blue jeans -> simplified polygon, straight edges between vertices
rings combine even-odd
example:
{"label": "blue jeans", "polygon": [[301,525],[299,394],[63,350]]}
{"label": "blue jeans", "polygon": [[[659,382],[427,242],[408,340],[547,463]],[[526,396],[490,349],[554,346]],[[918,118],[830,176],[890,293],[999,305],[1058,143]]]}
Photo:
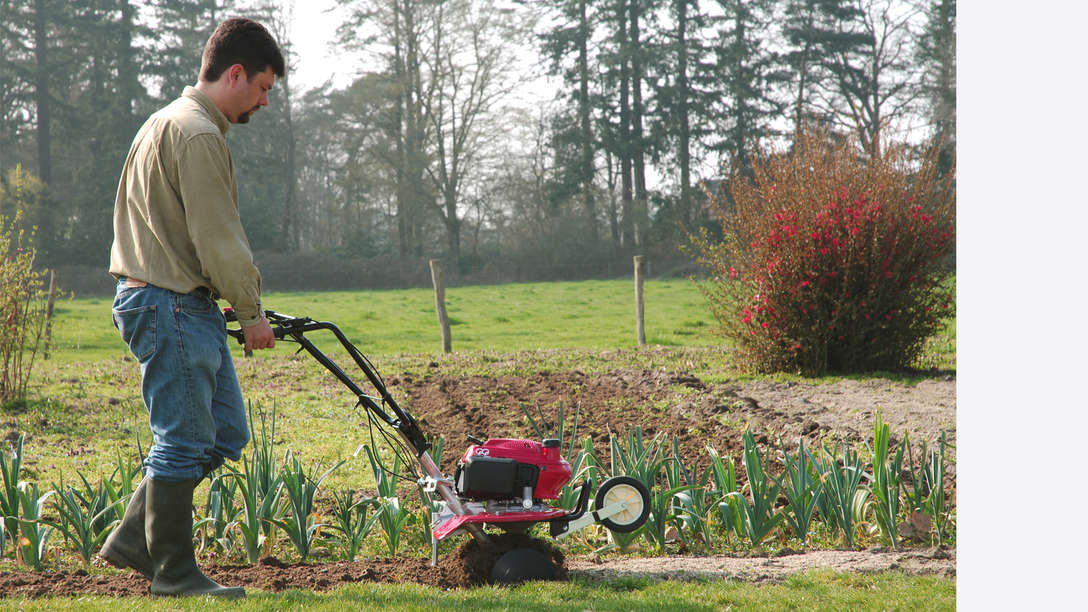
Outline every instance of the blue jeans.
{"label": "blue jeans", "polygon": [[208,471],[220,467],[226,458],[237,462],[250,437],[244,402],[232,359],[226,344],[225,320],[215,301],[200,292],[181,294],[153,286],[127,287],[121,278],[113,306],[113,321],[141,368],[143,398],[149,414],[153,443],[144,462],[145,475],[156,480],[175,482],[198,480]]}

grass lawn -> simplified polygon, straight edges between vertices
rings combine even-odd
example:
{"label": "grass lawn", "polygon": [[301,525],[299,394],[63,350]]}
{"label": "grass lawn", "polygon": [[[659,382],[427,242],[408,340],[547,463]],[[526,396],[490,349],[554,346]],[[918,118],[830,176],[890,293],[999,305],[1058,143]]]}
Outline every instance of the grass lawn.
{"label": "grass lawn", "polygon": [[[632,281],[612,280],[575,282],[514,284],[447,288],[446,296],[454,352],[483,350],[503,352],[544,349],[616,349],[636,346],[634,293]],[[265,307],[286,314],[335,322],[361,350],[372,356],[408,353],[441,353],[441,338],[431,289],[328,292],[318,293],[273,293],[263,296]],[[704,347],[722,345],[724,340],[712,333],[715,324],[695,286],[688,280],[647,281],[644,286],[646,332],[648,344]],[[91,362],[128,354],[111,323],[109,298],[86,298],[57,303],[51,362],[58,363]]]}
{"label": "grass lawn", "polygon": [[[229,603],[229,609],[243,611],[298,609],[317,610],[401,610],[405,611],[458,610],[541,610],[646,611],[794,610],[955,610],[955,581],[928,577],[911,577],[893,573],[858,575],[821,571],[793,576],[780,584],[755,585],[741,582],[700,580],[688,581],[655,581],[640,579],[624,579],[598,583],[577,579],[567,583],[531,583],[512,588],[488,587],[448,591],[414,585],[361,585],[345,587],[327,593],[293,590],[280,593],[249,591],[244,600]],[[217,612],[223,608],[223,602],[205,598],[176,599],[81,597],[78,601],[59,598],[0,600],[0,610],[51,610],[76,604],[82,610],[191,610]]]}

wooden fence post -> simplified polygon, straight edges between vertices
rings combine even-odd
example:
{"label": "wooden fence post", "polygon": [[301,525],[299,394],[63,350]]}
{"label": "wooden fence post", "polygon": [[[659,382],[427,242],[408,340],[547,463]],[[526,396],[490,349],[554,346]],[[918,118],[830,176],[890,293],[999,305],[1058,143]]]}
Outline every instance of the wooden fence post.
{"label": "wooden fence post", "polygon": [[55,270],[50,270],[49,292],[47,305],[43,353],[43,359],[49,359],[49,350],[51,342],[51,325],[54,312],[54,307],[57,288],[56,285],[56,274]]}
{"label": "wooden fence post", "polygon": [[435,305],[439,324],[441,328],[443,353],[451,353],[451,337],[450,324],[446,309],[445,300],[445,287],[441,261],[437,259],[431,259],[429,262],[435,294]]}
{"label": "wooden fence post", "polygon": [[644,318],[643,281],[644,269],[643,256],[634,256],[634,270],[635,292],[637,341],[639,346],[643,346],[646,344]]}

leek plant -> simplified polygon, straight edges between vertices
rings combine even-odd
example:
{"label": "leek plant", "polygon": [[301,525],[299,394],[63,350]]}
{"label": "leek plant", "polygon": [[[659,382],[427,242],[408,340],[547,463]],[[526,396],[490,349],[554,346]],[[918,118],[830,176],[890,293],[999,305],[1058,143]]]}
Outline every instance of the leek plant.
{"label": "leek plant", "polygon": [[580,494],[581,483],[591,487],[590,495],[596,487],[590,480],[595,473],[599,473],[603,471],[597,458],[592,449],[592,439],[587,436],[583,441],[583,446],[574,453],[572,444],[571,454],[565,455],[574,459],[570,461],[572,472],[571,480],[560,490],[557,501],[558,507],[566,509],[573,510]]}
{"label": "leek plant", "polygon": [[252,465],[247,457],[243,456],[243,467],[241,471],[231,466],[225,466],[230,472],[228,476],[237,480],[238,490],[241,494],[244,509],[235,523],[246,548],[247,558],[250,563],[255,563],[259,560],[262,550],[269,551],[272,543],[268,527],[284,513],[281,495],[283,486],[282,474],[273,475],[270,481],[263,480],[264,473],[255,460]]}
{"label": "leek plant", "polygon": [[[610,435],[610,476],[628,475],[643,483],[652,492],[665,461],[662,457],[660,445],[660,433],[647,444],[640,427],[629,428],[625,438],[622,442],[614,435]],[[629,533],[610,532],[614,547],[622,550],[630,547],[641,535],[654,519],[650,518],[645,525]],[[667,517],[659,514],[658,522],[663,523]]]}
{"label": "leek plant", "polygon": [[5,519],[4,523],[13,540],[17,542],[17,534],[18,528],[16,520],[19,515],[20,508],[19,504],[20,496],[18,488],[21,471],[23,443],[26,435],[21,433],[14,448],[9,462],[8,452],[0,452],[0,477],[2,481],[3,489],[0,493],[0,519]]}
{"label": "leek plant", "polygon": [[890,426],[882,420],[881,414],[877,412],[874,435],[874,448],[870,449],[873,457],[873,472],[872,493],[874,497],[875,514],[878,527],[893,548],[897,548],[898,533],[897,522],[900,506],[901,483],[900,478],[904,449],[904,445],[900,445],[895,454],[889,460]]}
{"label": "leek plant", "polygon": [[[85,564],[89,565],[93,557],[111,530],[104,528],[95,528],[107,514],[114,513],[123,500],[119,498],[96,512],[97,507],[93,502],[89,504],[73,487],[69,486],[62,490],[58,487],[53,488],[58,494],[60,502],[56,504],[60,519],[56,527],[74,547],[75,551]],[[105,525],[109,528],[114,525],[121,519],[116,519]],[[94,501],[103,499],[97,496]]]}
{"label": "leek plant", "polygon": [[[345,548],[346,554],[345,559],[350,562],[354,561],[363,542],[370,533],[380,517],[381,510],[376,499],[371,497],[366,497],[357,502],[353,502],[353,491],[348,490],[341,492],[333,491],[334,505],[334,522],[329,526],[342,534],[341,541]],[[368,518],[368,511],[371,506],[379,507],[379,510]]]}
{"label": "leek plant", "polygon": [[841,443],[842,452],[841,463],[827,447],[823,448],[824,461],[813,458],[813,462],[820,474],[822,491],[827,507],[826,514],[822,514],[825,518],[831,517],[844,534],[847,544],[852,548],[854,544],[854,532],[867,495],[857,495],[863,476],[862,464],[856,453]]}
{"label": "leek plant", "polygon": [[244,505],[244,510],[236,524],[245,545],[249,563],[257,563],[262,550],[269,551],[274,540],[274,521],[281,518],[284,510],[282,500],[283,477],[274,454],[276,405],[273,405],[270,422],[258,405],[261,428],[260,437],[256,434],[252,402],[249,408],[251,437],[254,441],[252,457],[242,456],[243,465],[241,471],[229,465],[224,467],[230,472],[229,476],[237,481]]}
{"label": "leek plant", "polygon": [[805,439],[801,438],[796,459],[783,449],[785,460],[784,474],[777,481],[780,489],[789,501],[789,505],[783,512],[785,519],[793,534],[804,546],[808,538],[808,531],[817,507],[821,493],[819,480],[814,476],[810,454],[803,444]]}
{"label": "leek plant", "polygon": [[42,564],[48,552],[48,540],[54,529],[55,524],[44,519],[44,510],[47,500],[56,492],[52,490],[40,495],[37,483],[20,482],[18,486],[18,501],[21,513],[17,520],[19,534],[16,540],[16,551],[18,560],[40,572],[43,568]]}
{"label": "leek plant", "polygon": [[709,548],[712,542],[712,531],[710,527],[710,515],[717,504],[718,498],[707,486],[710,478],[711,468],[705,469],[700,477],[696,477],[691,469],[684,465],[680,457],[678,438],[673,435],[673,449],[674,465],[665,471],[671,488],[689,487],[685,490],[677,490],[675,499],[678,503],[679,517],[683,533],[690,534],[692,538],[700,539],[704,547]]}
{"label": "leek plant", "polygon": [[[645,530],[649,539],[656,544],[659,552],[664,552],[666,541],[666,535],[670,524],[680,523],[679,513],[674,510],[674,500],[677,494],[695,489],[698,485],[682,485],[674,487],[660,487],[651,490],[650,506],[651,510],[645,525]],[[662,462],[662,469],[666,475],[665,482],[670,484],[673,480],[680,481],[679,468],[676,467],[679,462],[679,458],[671,457]]]}
{"label": "leek plant", "polygon": [[718,519],[724,530],[731,532],[738,537],[742,537],[744,533],[743,520],[743,512],[740,505],[740,501],[730,494],[739,491],[736,476],[736,468],[734,460],[728,456],[724,458],[710,445],[706,447],[711,459],[710,469],[714,484],[713,494],[717,500]]}
{"label": "leek plant", "polygon": [[750,430],[746,430],[744,437],[744,462],[748,482],[746,486],[749,492],[750,501],[737,491],[726,494],[738,501],[742,515],[744,531],[753,545],[759,545],[783,519],[783,514],[776,511],[774,504],[780,491],[779,485],[765,471],[765,458],[760,454]]}
{"label": "leek plant", "polygon": [[220,472],[211,480],[203,518],[194,524],[194,531],[200,531],[201,548],[208,546],[217,546],[228,554],[232,551],[234,542],[231,534],[243,509],[236,505],[240,482],[228,472]]}
{"label": "leek plant", "polygon": [[315,536],[323,525],[318,521],[319,517],[314,507],[314,497],[322,482],[335,470],[347,461],[343,459],[318,476],[314,477],[320,468],[316,463],[308,472],[294,455],[288,450],[282,478],[287,499],[289,512],[281,519],[273,519],[272,522],[286,533],[300,555],[302,562],[308,558]]}
{"label": "leek plant", "polygon": [[[128,492],[124,494],[124,477],[119,488],[114,483],[114,477],[119,473],[116,469],[109,479],[100,479],[97,486],[93,486],[82,473],[76,472],[82,484],[82,488],[78,490],[72,487],[67,487],[71,494],[86,510],[86,514],[95,518],[90,526],[91,532],[95,536],[103,532],[108,532],[111,527],[119,522],[123,516],[123,509],[132,495],[131,486]],[[64,489],[54,483],[53,488],[60,494]]]}
{"label": "leek plant", "polygon": [[944,432],[942,432],[939,442],[939,451],[932,451],[924,468],[924,474],[926,485],[929,489],[929,494],[925,503],[925,509],[932,519],[938,543],[942,542],[946,534],[949,515],[943,486],[945,473],[945,451],[947,444]]}
{"label": "leek plant", "polygon": [[905,442],[908,465],[907,471],[911,478],[911,485],[904,488],[903,494],[908,511],[923,511],[927,492],[925,479],[926,465],[925,461],[928,456],[928,445],[923,441],[920,455],[922,464],[916,470],[914,462],[914,454],[910,447],[909,441]]}
{"label": "leek plant", "polygon": [[395,556],[400,548],[401,536],[405,527],[416,519],[411,512],[401,504],[397,495],[395,478],[401,467],[399,454],[394,453],[394,462],[392,472],[386,469],[377,453],[368,446],[363,446],[366,452],[372,468],[378,494],[379,516],[379,523],[383,530],[383,536],[390,554]]}

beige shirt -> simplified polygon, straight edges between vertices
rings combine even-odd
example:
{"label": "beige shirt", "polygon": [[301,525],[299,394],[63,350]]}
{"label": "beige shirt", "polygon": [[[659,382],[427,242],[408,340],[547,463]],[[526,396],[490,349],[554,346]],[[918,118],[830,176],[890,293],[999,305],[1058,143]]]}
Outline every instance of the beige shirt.
{"label": "beige shirt", "polygon": [[261,280],[240,220],[237,183],[225,135],[231,123],[206,94],[187,86],[180,97],[150,117],[137,133],[124,165],[116,198],[114,216],[114,240],[111,251],[110,273],[116,277],[129,277],[182,294],[204,287],[230,303],[244,327],[258,323],[262,311],[260,299]]}

